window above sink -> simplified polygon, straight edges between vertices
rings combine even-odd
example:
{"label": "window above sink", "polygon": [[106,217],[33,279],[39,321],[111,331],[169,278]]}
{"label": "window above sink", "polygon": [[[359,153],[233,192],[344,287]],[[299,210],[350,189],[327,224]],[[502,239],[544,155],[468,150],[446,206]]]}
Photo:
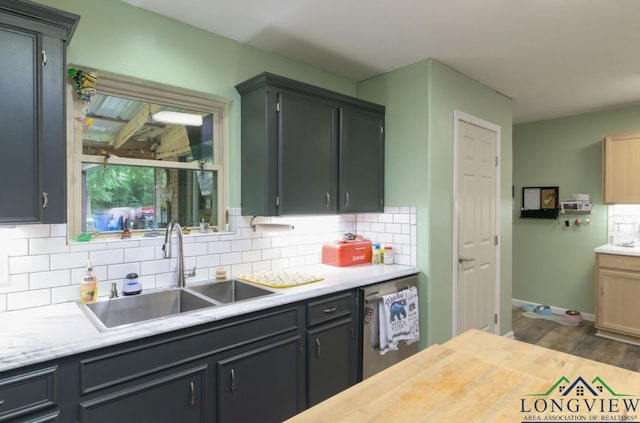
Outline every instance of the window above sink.
{"label": "window above sink", "polygon": [[[68,179],[69,237],[74,240],[79,233],[96,233],[103,237],[122,235],[123,230],[130,232],[143,232],[165,227],[169,221],[176,220],[184,227],[197,227],[203,221],[215,231],[224,228],[227,193],[226,160],[226,123],[227,105],[225,101],[210,95],[123,77],[97,71],[96,94],[89,98],[76,95],[70,82],[68,89],[68,115],[73,124],[68,127],[73,132],[69,138]],[[162,113],[197,118],[197,123],[172,121],[162,117]]]}

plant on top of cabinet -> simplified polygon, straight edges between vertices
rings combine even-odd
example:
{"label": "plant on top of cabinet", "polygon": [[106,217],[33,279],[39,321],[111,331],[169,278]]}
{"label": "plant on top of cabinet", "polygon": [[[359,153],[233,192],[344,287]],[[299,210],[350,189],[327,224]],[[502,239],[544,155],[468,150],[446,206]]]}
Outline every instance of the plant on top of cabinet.
{"label": "plant on top of cabinet", "polygon": [[268,73],[263,73],[235,86],[242,97],[241,126],[242,137],[241,160],[241,197],[242,215],[259,215],[263,216],[373,212],[382,211],[384,206],[384,107],[376,104]]}
{"label": "plant on top of cabinet", "polygon": [[0,139],[0,148],[5,154],[0,155],[0,173],[4,182],[0,185],[0,223],[16,224],[31,223],[66,223],[66,166],[64,82],[65,46],[70,39],[78,20],[78,16],[34,3],[14,0],[4,0],[0,5],[0,84],[3,90],[0,100],[0,113],[3,117],[3,135]]}

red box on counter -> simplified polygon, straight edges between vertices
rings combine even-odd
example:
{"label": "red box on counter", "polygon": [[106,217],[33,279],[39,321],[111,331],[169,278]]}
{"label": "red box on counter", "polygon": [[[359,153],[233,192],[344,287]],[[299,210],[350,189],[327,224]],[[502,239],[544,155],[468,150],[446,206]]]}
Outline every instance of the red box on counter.
{"label": "red box on counter", "polygon": [[322,252],[322,263],[335,266],[346,266],[367,263],[371,262],[372,258],[372,241],[360,241],[350,242],[338,241],[333,243],[323,245]]}

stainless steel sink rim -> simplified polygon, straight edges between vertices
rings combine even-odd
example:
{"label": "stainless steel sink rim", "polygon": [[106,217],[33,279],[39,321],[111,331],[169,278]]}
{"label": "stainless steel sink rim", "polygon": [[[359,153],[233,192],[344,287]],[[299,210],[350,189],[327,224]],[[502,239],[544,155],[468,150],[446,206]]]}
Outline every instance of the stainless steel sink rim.
{"label": "stainless steel sink rim", "polygon": [[[104,299],[93,303],[85,304],[78,302],[80,308],[96,328],[101,332],[106,332],[139,325],[151,322],[193,313],[216,307],[222,307],[253,300],[276,294],[278,292],[243,281],[232,280],[222,281],[212,281],[180,288],[172,287],[149,290],[137,295],[120,297],[113,299]],[[110,314],[111,308],[115,306],[115,313],[125,313],[134,309],[134,313],[142,313],[137,306],[123,307],[122,304],[150,301],[150,297],[157,298],[164,295],[173,295],[182,299],[186,298],[199,304],[186,310],[171,310],[146,318],[136,317],[133,321],[116,324],[110,324],[111,320],[125,319],[122,314],[112,319]],[[235,286],[245,286],[259,294],[229,302],[223,302],[199,292],[209,285],[231,283]]]}

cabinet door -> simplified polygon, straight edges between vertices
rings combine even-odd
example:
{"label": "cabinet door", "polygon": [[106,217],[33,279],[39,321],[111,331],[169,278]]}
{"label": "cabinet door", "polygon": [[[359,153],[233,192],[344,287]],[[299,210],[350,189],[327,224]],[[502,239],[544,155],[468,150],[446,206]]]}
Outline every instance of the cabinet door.
{"label": "cabinet door", "polygon": [[41,151],[43,159],[40,163],[41,179],[42,186],[40,191],[36,192],[36,200],[40,200],[42,195],[47,197],[42,199],[42,223],[66,223],[66,177],[66,135],[64,95],[64,45],[62,40],[53,37],[43,36],[43,48],[46,53],[46,63],[42,68],[42,132]]}
{"label": "cabinet door", "polygon": [[340,197],[339,212],[374,212],[383,211],[384,173],[384,142],[383,129],[384,115],[354,108],[341,108],[340,113],[340,144],[339,155],[340,159],[339,172]]}
{"label": "cabinet door", "polygon": [[243,352],[217,361],[217,389],[218,423],[235,422],[280,422],[302,411],[302,365],[300,336],[295,336]]}
{"label": "cabinet door", "polygon": [[279,134],[278,153],[278,180],[280,204],[279,214],[324,214],[337,212],[337,202],[335,196],[337,185],[336,139],[337,135],[337,108],[330,103],[304,95],[281,91],[279,97],[278,130]]}
{"label": "cabinet door", "polygon": [[603,142],[603,202],[608,204],[617,203],[640,203],[640,168],[637,164],[640,157],[640,131],[636,131],[608,135]]}
{"label": "cabinet door", "polygon": [[19,30],[14,27],[0,24],[0,116],[2,116],[2,136],[0,136],[0,173],[2,180],[0,187],[0,223],[31,223],[40,221],[41,206],[38,200],[39,186],[39,136],[38,131],[40,115],[38,109],[40,64],[39,55],[41,40],[37,33]]}
{"label": "cabinet door", "polygon": [[596,326],[599,328],[636,336],[640,336],[640,309],[637,305],[637,299],[640,298],[640,273],[636,272],[623,271],[603,269],[598,269],[598,284],[596,318]]}
{"label": "cabinet door", "polygon": [[353,335],[351,318],[346,318],[333,321],[308,331],[307,340],[307,355],[308,375],[307,380],[308,408],[340,392],[356,383],[356,375],[354,362],[355,342]]}
{"label": "cabinet door", "polygon": [[204,387],[206,379],[206,364],[192,369],[174,373],[168,376],[156,379],[87,401],[80,403],[80,422],[95,423],[99,422],[110,423],[116,422],[121,423],[129,422],[134,423],[173,423],[206,422],[206,393]]}

